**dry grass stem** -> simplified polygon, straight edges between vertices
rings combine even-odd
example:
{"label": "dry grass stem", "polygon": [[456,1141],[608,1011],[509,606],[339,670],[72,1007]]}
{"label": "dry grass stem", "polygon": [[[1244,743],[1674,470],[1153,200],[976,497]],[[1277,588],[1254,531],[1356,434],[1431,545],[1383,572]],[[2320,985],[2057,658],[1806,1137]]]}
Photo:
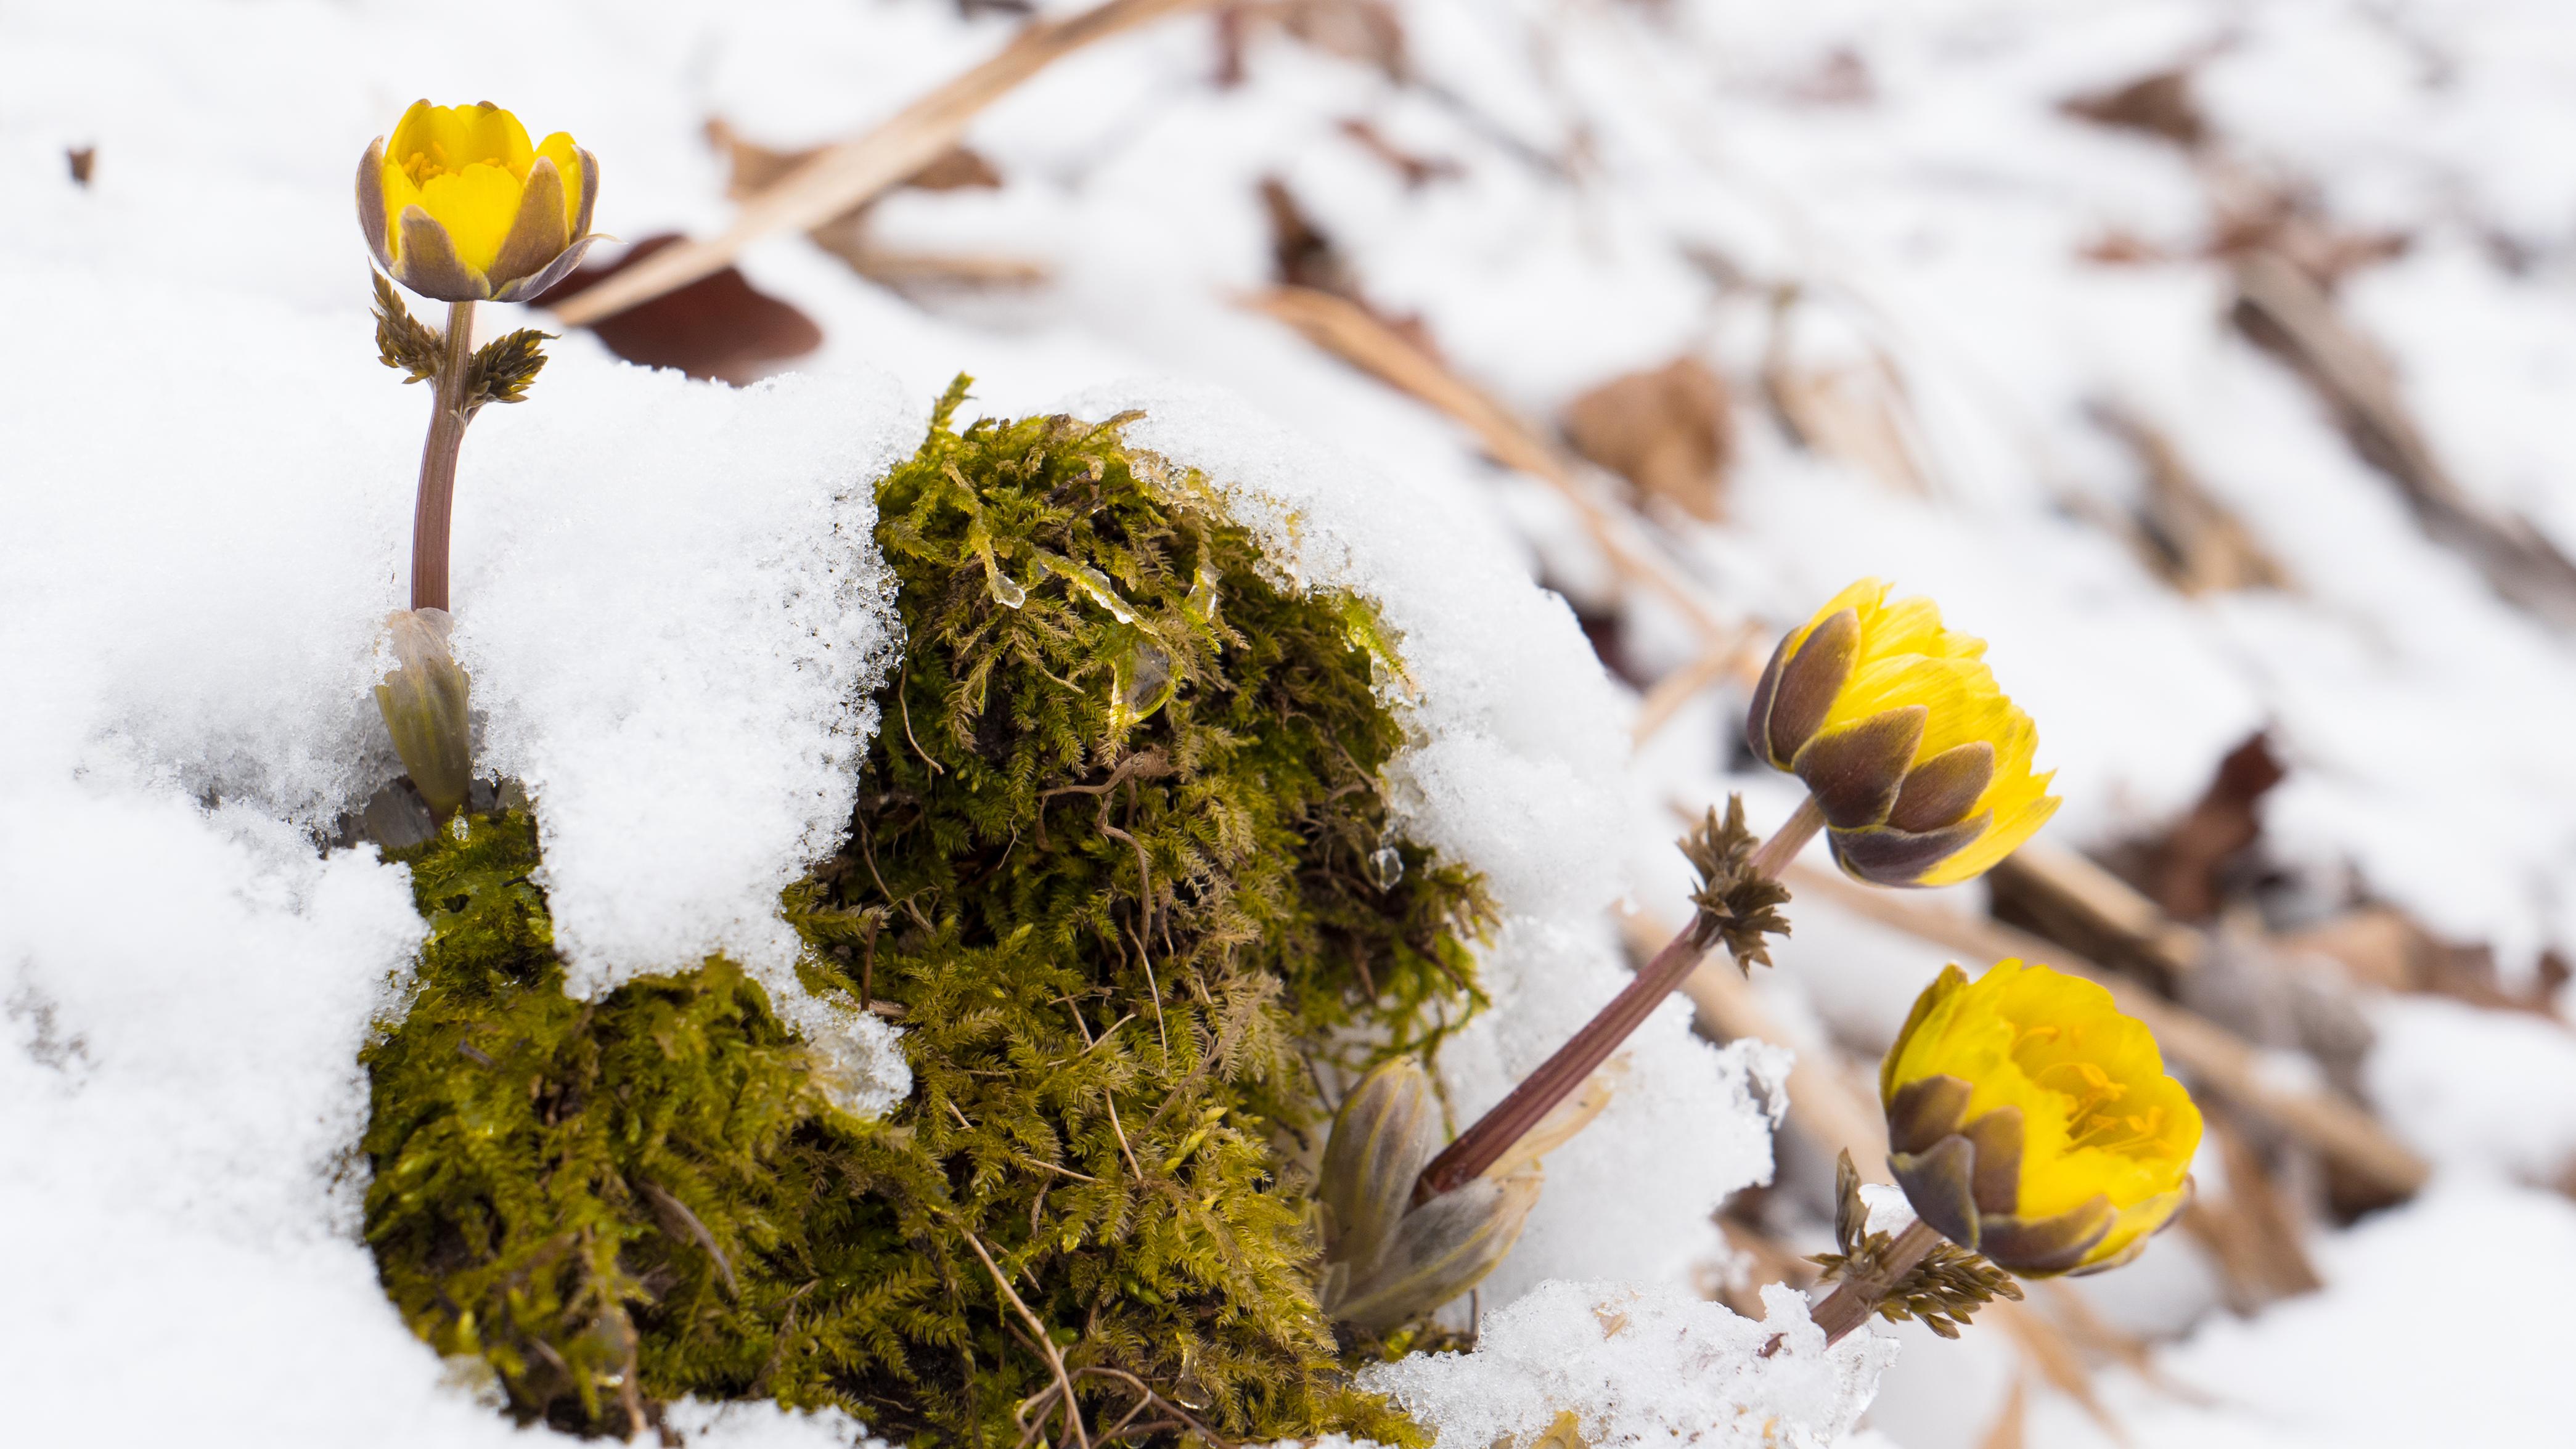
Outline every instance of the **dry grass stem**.
{"label": "dry grass stem", "polygon": [[673,246],[566,301],[555,314],[567,326],[589,325],[722,269],[752,242],[781,233],[809,230],[830,221],[921,171],[954,147],[975,115],[1058,59],[1093,42],[1152,21],[1211,3],[1207,0],[1114,0],[1065,19],[1034,21],[996,55],[912,103],[867,134],[823,150],[745,202],[731,226],[714,238]]}
{"label": "dry grass stem", "polygon": [[1347,363],[1468,427],[1494,461],[1549,483],[1575,510],[1585,530],[1621,577],[1645,590],[1679,613],[1707,645],[1744,647],[1759,636],[1724,615],[1678,568],[1657,555],[1635,516],[1603,500],[1585,480],[1579,465],[1498,400],[1463,379],[1367,309],[1343,297],[1306,287],[1280,287],[1249,297],[1247,305],[1287,325]]}

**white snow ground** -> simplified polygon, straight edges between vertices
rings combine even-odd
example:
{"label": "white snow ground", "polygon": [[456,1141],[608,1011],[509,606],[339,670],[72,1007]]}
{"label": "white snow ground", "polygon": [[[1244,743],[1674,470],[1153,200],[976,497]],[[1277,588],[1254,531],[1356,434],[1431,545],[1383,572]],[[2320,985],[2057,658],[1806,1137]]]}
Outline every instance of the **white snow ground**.
{"label": "white snow ground", "polygon": [[[1217,88],[1209,22],[1179,20],[1073,58],[997,106],[970,133],[1003,189],[891,197],[876,220],[888,243],[1042,258],[1057,281],[1022,298],[907,302],[794,238],[756,247],[744,269],[821,321],[830,340],[799,376],[740,392],[640,373],[571,336],[526,407],[489,412],[467,441],[457,538],[460,629],[493,753],[544,795],[556,907],[590,980],[723,947],[776,964],[769,898],[846,809],[845,764],[873,723],[849,705],[888,643],[864,554],[865,485],[959,369],[993,413],[1151,397],[1148,436],[1289,520],[1308,576],[1384,598],[1423,684],[1416,828],[1491,872],[1516,918],[1488,964],[1504,1003],[1451,1065],[1461,1108],[1488,1101],[1619,980],[1606,907],[1623,892],[1669,913],[1676,874],[1662,802],[1747,787],[1763,825],[1789,797],[1729,776],[1715,707],[1688,712],[1631,766],[1623,699],[1530,573],[1585,593],[1605,577],[1552,493],[1484,461],[1461,431],[1233,304],[1270,278],[1257,178],[1280,175],[1384,309],[1417,313],[1457,368],[1535,418],[1614,373],[1697,352],[1737,385],[1743,449],[1724,526],[1674,528],[1683,560],[1720,602],[1780,622],[1864,572],[1938,597],[2039,720],[2073,843],[2150,825],[2193,797],[2221,751],[2266,724],[2294,768],[2266,807],[2266,846],[2293,869],[2357,882],[2527,977],[2541,949],[2576,944],[2576,659],[2416,524],[2299,383],[2228,329],[2208,189],[2175,147],[2065,117],[2058,102],[2184,60],[2233,165],[2305,191],[2335,227],[2406,232],[2412,249],[2347,279],[2341,305],[2394,356],[2404,397],[2464,489],[2576,546],[2576,437],[2558,423],[2576,331],[2576,22],[2551,0],[1827,0],[1402,0],[1407,82],[1254,25],[1242,85]],[[1000,44],[1011,23],[939,0],[456,4],[0,0],[0,1001],[0,1222],[20,1261],[0,1323],[0,1437],[23,1442],[474,1443],[513,1437],[401,1331],[352,1236],[357,1046],[417,937],[397,872],[305,837],[385,768],[366,691],[376,624],[397,604],[422,400],[374,362],[348,181],[358,152],[416,96],[498,100],[600,155],[604,230],[712,232],[730,213],[705,119],[779,147],[848,135]],[[2556,1443],[2566,1432],[2551,1370],[2576,1343],[2544,1293],[2576,1263],[2576,1206],[2544,1189],[2576,1147],[2575,1052],[2561,1022],[2394,1001],[2366,1082],[2390,1122],[2442,1168],[2433,1192],[2320,1243],[2328,1289],[2240,1322],[2209,1311],[2206,1273],[2179,1239],[2098,1285],[2105,1308],[2179,1337],[2158,1367],[2198,1399],[2114,1372],[2105,1394],[2140,1444]],[[1618,1380],[1743,1351],[1714,1308],[1675,1298],[1716,1248],[1707,1210],[1767,1168],[1763,1052],[1697,1045],[1673,1006],[1638,1041],[1638,1087],[1563,1153],[1522,1250],[1488,1286],[1488,1357],[1403,1371],[1473,1449],[1549,1404],[1608,1416]],[[2292,577],[2292,588],[2181,597],[2093,519],[2137,500],[2138,467],[2085,416],[2100,401],[2151,421]],[[1804,366],[1885,355],[1913,402],[1919,492],[1792,446],[1752,403],[1780,289],[1796,287],[1789,351]],[[1947,1345],[1913,1333],[1868,1423],[1906,1449],[1980,1444],[2014,1369],[1998,1333]],[[1769,987],[1799,1011],[1888,1026],[1939,960],[1813,912]],[[1510,1367],[1568,1348],[1594,1307],[1549,1279],[1624,1282],[1678,1335],[1593,1398]],[[1870,1389],[1796,1366],[1729,1399],[1829,1437]],[[846,1443],[853,1429],[746,1407],[707,1414],[702,1443]],[[1341,128],[1352,117],[1460,174],[1412,187]],[[2090,1445],[2102,1431],[2034,1384],[2029,1442]],[[1654,669],[1691,652],[1677,623],[1632,600],[1630,646]],[[1644,1433],[1684,1389],[1595,1431]],[[2115,267],[2081,253],[2115,235],[2148,255]],[[92,186],[68,181],[69,146],[98,148]]]}

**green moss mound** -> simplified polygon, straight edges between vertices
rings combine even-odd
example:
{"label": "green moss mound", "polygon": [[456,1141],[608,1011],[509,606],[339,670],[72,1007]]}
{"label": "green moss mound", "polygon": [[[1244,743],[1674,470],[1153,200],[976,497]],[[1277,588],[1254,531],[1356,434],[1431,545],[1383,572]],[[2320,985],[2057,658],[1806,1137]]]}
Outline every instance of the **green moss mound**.
{"label": "green moss mound", "polygon": [[929,1444],[1018,1444],[1031,1424],[1060,1444],[1068,1388],[1093,1442],[1224,1441],[1346,1431],[1414,1443],[1420,1432],[1348,1382],[1315,1302],[1306,1157],[1324,1080],[1392,1052],[1427,1053],[1475,1004],[1464,942],[1486,919],[1479,883],[1390,833],[1378,772],[1403,737],[1381,694],[1401,672],[1369,609],[1354,598],[1286,591],[1200,478],[1124,446],[1118,428],[1051,417],[952,429],[962,378],[919,453],[880,485],[878,542],[897,577],[907,653],[886,694],[846,848],[785,894],[808,988],[899,1022],[915,1090],[884,1122],[835,1110],[813,1056],[735,965],[634,981],[592,1004],[563,996],[526,813],[481,816],[409,855],[430,934],[410,1011],[365,1053],[373,1087],[367,1231],[392,1300],[437,1350],[489,1364],[517,1417],[620,1434],[678,1395],[841,1406],[885,1436]]}

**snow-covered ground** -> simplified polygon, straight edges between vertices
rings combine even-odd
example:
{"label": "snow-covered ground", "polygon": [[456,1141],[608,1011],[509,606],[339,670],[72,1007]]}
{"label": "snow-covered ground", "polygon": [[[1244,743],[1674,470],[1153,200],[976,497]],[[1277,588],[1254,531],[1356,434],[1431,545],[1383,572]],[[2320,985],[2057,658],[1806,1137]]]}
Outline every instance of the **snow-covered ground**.
{"label": "snow-covered ground", "polygon": [[[1684,667],[1704,646],[1677,612],[1617,581],[1558,492],[1488,461],[1472,435],[1243,305],[1277,280],[1262,181],[1275,177],[1382,315],[1414,318],[1453,370],[1542,425],[1606,379],[1692,355],[1731,389],[1736,454],[1718,524],[1651,505],[1652,546],[1723,612],[1780,625],[1864,573],[1937,598],[2034,716],[2066,802],[2049,838],[2094,847],[2160,827],[2258,727],[2290,767],[2262,816],[2286,911],[2367,896],[2494,955],[2509,988],[2576,943],[2576,663],[2565,614],[2507,599],[2469,551],[2427,529],[2309,386],[2229,322],[2245,242],[2323,263],[2335,315],[2389,359],[2396,398],[2467,509],[2576,551],[2576,164],[2576,16],[2555,0],[1393,0],[1240,6],[1233,84],[1214,22],[1186,16],[1076,54],[1001,101],[968,132],[1000,187],[890,195],[869,222],[882,246],[1043,262],[1043,287],[898,295],[795,236],[754,246],[743,271],[820,322],[827,342],[790,376],[739,391],[621,365],[586,332],[562,339],[528,406],[488,411],[466,440],[456,535],[459,644],[486,709],[486,757],[542,796],[557,920],[586,980],[724,949],[775,964],[774,895],[846,815],[865,687],[892,645],[865,537],[866,487],[959,370],[989,413],[1149,404],[1140,440],[1206,467],[1314,581],[1369,590],[1407,636],[1422,740],[1403,762],[1418,834],[1487,871],[1513,917],[1488,962],[1503,1003],[1449,1063],[1462,1108],[1494,1098],[1619,981],[1614,901],[1675,917],[1684,880],[1668,808],[1743,790],[1766,827],[1794,797],[1732,769],[1730,684],[1692,700],[1631,757],[1635,692],[1603,676],[1545,583],[1606,618],[1639,679]],[[411,99],[496,100],[599,156],[603,231],[712,235],[733,215],[707,120],[779,149],[850,136],[1004,43],[1016,18],[947,0],[397,4],[384,0],[0,0],[0,1210],[19,1267],[0,1300],[0,1438],[12,1443],[477,1444],[509,1433],[402,1331],[353,1235],[358,1046],[419,933],[398,870],[310,842],[391,768],[368,695],[380,619],[398,604],[424,398],[375,362],[349,176]],[[2418,1198],[2310,1239],[2323,1289],[2236,1318],[2185,1236],[2082,1291],[2152,1355],[2097,1364],[2090,1413],[1995,1324],[1948,1344],[1909,1330],[1859,1433],[1914,1449],[2013,1443],[2273,1446],[2559,1442],[2567,1430],[2552,1368],[2576,1347],[2548,1286],[2576,1271],[2576,1040],[2563,1017],[2373,996],[2360,1089],[2437,1176]],[[1390,1378],[1474,1449],[1573,1409],[1657,1433],[1718,1401],[1745,1410],[1710,1442],[1831,1434],[1869,1397],[1879,1348],[1749,1368],[1740,1324],[1692,1298],[1723,1253],[1711,1210],[1768,1170],[1776,1054],[1697,1043],[1675,1004],[1639,1040],[1634,1089],[1562,1153],[1520,1253],[1487,1285],[1488,1357]],[[1885,1037],[1942,955],[1806,903],[1764,989],[1779,1016],[1858,1044]],[[2105,416],[2153,437],[2280,582],[2184,593],[2151,569],[2129,522],[2157,506],[2144,457]],[[2073,116],[2064,102],[2186,69],[2198,144]],[[745,1406],[699,1413],[711,1442],[846,1442],[850,1426]],[[1613,1316],[1654,1347],[1585,1358]]]}

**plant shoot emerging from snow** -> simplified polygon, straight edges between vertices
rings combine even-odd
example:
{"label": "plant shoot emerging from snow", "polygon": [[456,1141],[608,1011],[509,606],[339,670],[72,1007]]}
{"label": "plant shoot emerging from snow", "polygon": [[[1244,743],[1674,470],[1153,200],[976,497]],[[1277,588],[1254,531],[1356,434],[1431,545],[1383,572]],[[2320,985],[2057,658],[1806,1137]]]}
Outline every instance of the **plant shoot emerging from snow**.
{"label": "plant shoot emerging from snow", "polygon": [[[399,663],[375,693],[410,779],[435,819],[461,810],[471,770],[467,704],[470,683],[448,650],[451,515],[458,454],[466,425],[483,404],[520,402],[543,364],[543,334],[523,328],[476,351],[472,345],[474,302],[531,297],[570,271],[594,238],[587,232],[599,181],[596,161],[559,131],[532,147],[518,118],[497,106],[437,107],[422,99],[407,111],[391,137],[370,144],[356,178],[358,218],[376,263],[377,341],[382,362],[432,386],[433,412],[423,451],[415,510],[410,611],[390,620]],[[387,278],[449,305],[444,331],[413,319]]]}

